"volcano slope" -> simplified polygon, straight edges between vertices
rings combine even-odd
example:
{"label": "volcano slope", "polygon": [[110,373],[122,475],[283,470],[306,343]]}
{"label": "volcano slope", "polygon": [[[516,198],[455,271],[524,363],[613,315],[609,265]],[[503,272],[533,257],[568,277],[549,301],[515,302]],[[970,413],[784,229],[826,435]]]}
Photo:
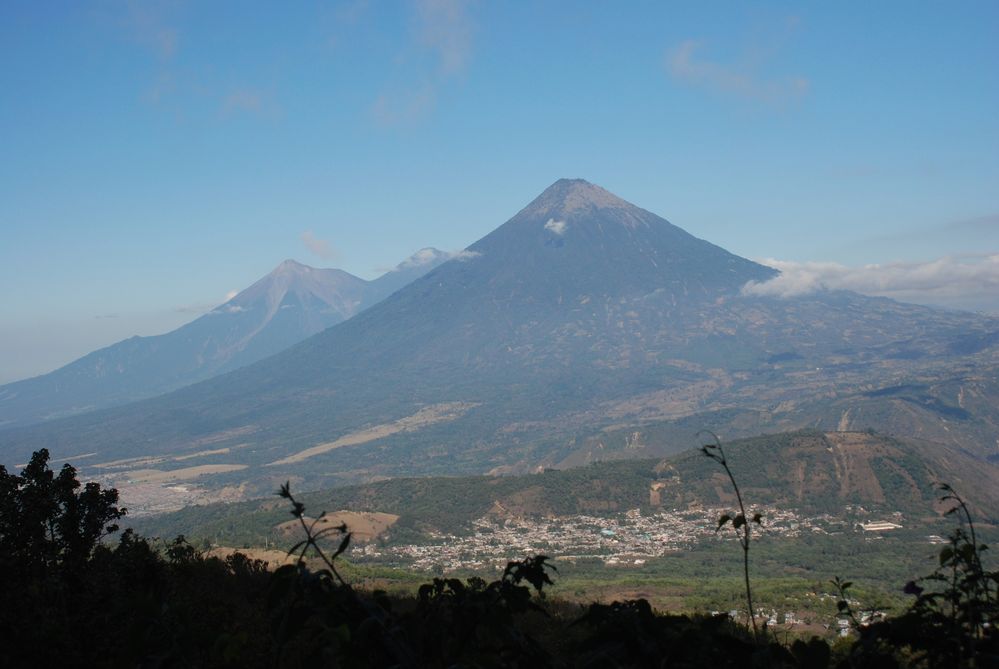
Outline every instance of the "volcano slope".
{"label": "volcano slope", "polygon": [[0,428],[22,426],[127,403],[158,395],[244,366],[273,355],[371,306],[447,259],[446,254],[429,247],[418,252],[391,271],[370,282],[338,269],[318,269],[288,259],[268,274],[221,305],[180,328],[161,335],[130,338],[91,353],[48,374],[0,386]]}
{"label": "volcano slope", "polygon": [[709,427],[727,438],[806,427],[836,430],[873,428],[899,436],[941,441],[985,459],[995,453],[999,432],[999,321],[974,314],[943,311],[845,292],[823,292],[787,299],[747,295],[745,285],[775,278],[777,271],[724,251],[584,180],[559,180],[506,223],[453,258],[366,311],[269,359],[164,396],[95,414],[0,433],[0,458],[21,463],[36,447],[49,447],[56,459],[80,453],[93,454],[79,463],[116,461],[116,471],[126,473],[134,457],[167,469],[197,463],[246,466],[202,481],[207,485],[240,485],[244,494],[267,494],[287,478],[311,487],[400,475],[526,471],[616,457],[657,456],[690,448],[695,430]]}

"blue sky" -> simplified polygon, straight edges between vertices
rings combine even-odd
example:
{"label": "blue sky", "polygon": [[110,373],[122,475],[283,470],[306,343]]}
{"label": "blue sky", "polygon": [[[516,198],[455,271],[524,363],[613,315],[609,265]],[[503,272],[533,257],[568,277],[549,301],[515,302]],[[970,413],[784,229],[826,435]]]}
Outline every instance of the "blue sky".
{"label": "blue sky", "polygon": [[337,266],[369,279],[425,245],[458,251],[502,223],[558,177],[584,177],[710,241],[753,259],[779,261],[788,279],[774,290],[792,292],[822,284],[953,306],[999,311],[999,4],[994,2],[760,3],[371,1],[276,3],[230,2],[12,2],[0,7],[0,383],[43,372],[132,334],[153,334],[175,328],[291,257],[315,266]]}

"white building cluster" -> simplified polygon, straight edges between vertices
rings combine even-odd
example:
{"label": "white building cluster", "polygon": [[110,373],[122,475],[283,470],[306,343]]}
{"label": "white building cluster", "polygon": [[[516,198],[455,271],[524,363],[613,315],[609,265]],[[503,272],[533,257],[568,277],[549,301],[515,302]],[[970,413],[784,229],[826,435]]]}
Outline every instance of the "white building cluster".
{"label": "white building cluster", "polygon": [[[724,513],[732,513],[731,509],[701,508],[668,511],[645,515],[638,509],[608,517],[581,515],[541,518],[496,518],[487,516],[474,522],[471,532],[466,536],[439,534],[430,543],[387,546],[369,545],[354,550],[352,558],[366,558],[419,570],[452,572],[504,566],[507,561],[543,553],[556,560],[600,559],[610,567],[641,567],[650,559],[685,550],[703,541],[733,540],[730,525],[716,532],[717,520]],[[805,516],[788,509],[765,508],[756,510],[763,515],[763,524],[752,528],[759,535],[794,537],[806,533],[836,533],[848,529],[848,522],[827,515]]]}

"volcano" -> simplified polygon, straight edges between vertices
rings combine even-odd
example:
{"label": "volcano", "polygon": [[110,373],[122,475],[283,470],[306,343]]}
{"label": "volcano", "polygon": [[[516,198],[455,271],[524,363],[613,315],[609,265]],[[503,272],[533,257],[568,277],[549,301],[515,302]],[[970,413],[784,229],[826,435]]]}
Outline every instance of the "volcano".
{"label": "volcano", "polygon": [[158,398],[39,427],[0,433],[0,455],[22,459],[33,447],[48,446],[54,454],[92,452],[100,459],[152,458],[169,470],[181,457],[232,468],[217,476],[218,485],[237,483],[266,492],[290,476],[313,486],[412,474],[525,472],[618,457],[655,456],[690,448],[698,429],[713,429],[726,438],[809,427],[837,430],[884,429],[895,435],[944,441],[986,459],[999,437],[998,347],[992,343],[999,322],[979,315],[936,310],[843,291],[825,291],[787,299],[746,294],[743,287],[776,278],[777,271],[728,252],[584,180],[558,180],[510,220],[436,268],[366,310],[270,358]]}
{"label": "volcano", "polygon": [[446,260],[449,254],[426,247],[381,276],[370,282],[341,270],[310,267],[290,259],[228,301],[178,329],[161,335],[145,337],[135,336],[89,354],[61,368],[38,377],[0,386],[0,427],[30,424],[122,404],[164,393],[250,364],[279,352],[366,309]]}

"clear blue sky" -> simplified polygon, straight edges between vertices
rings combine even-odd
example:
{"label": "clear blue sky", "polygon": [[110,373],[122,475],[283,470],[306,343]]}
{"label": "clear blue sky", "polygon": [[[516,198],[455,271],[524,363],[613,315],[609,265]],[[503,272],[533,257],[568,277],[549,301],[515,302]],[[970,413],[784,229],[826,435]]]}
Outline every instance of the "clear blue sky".
{"label": "clear blue sky", "polygon": [[0,11],[0,383],[40,373],[125,336],[169,331],[291,257],[315,266],[337,266],[369,279],[424,245],[459,250],[503,222],[558,177],[584,177],[702,237],[750,258],[781,260],[792,274],[913,299],[999,310],[999,2],[694,3],[470,2],[46,2],[7,0]]}

